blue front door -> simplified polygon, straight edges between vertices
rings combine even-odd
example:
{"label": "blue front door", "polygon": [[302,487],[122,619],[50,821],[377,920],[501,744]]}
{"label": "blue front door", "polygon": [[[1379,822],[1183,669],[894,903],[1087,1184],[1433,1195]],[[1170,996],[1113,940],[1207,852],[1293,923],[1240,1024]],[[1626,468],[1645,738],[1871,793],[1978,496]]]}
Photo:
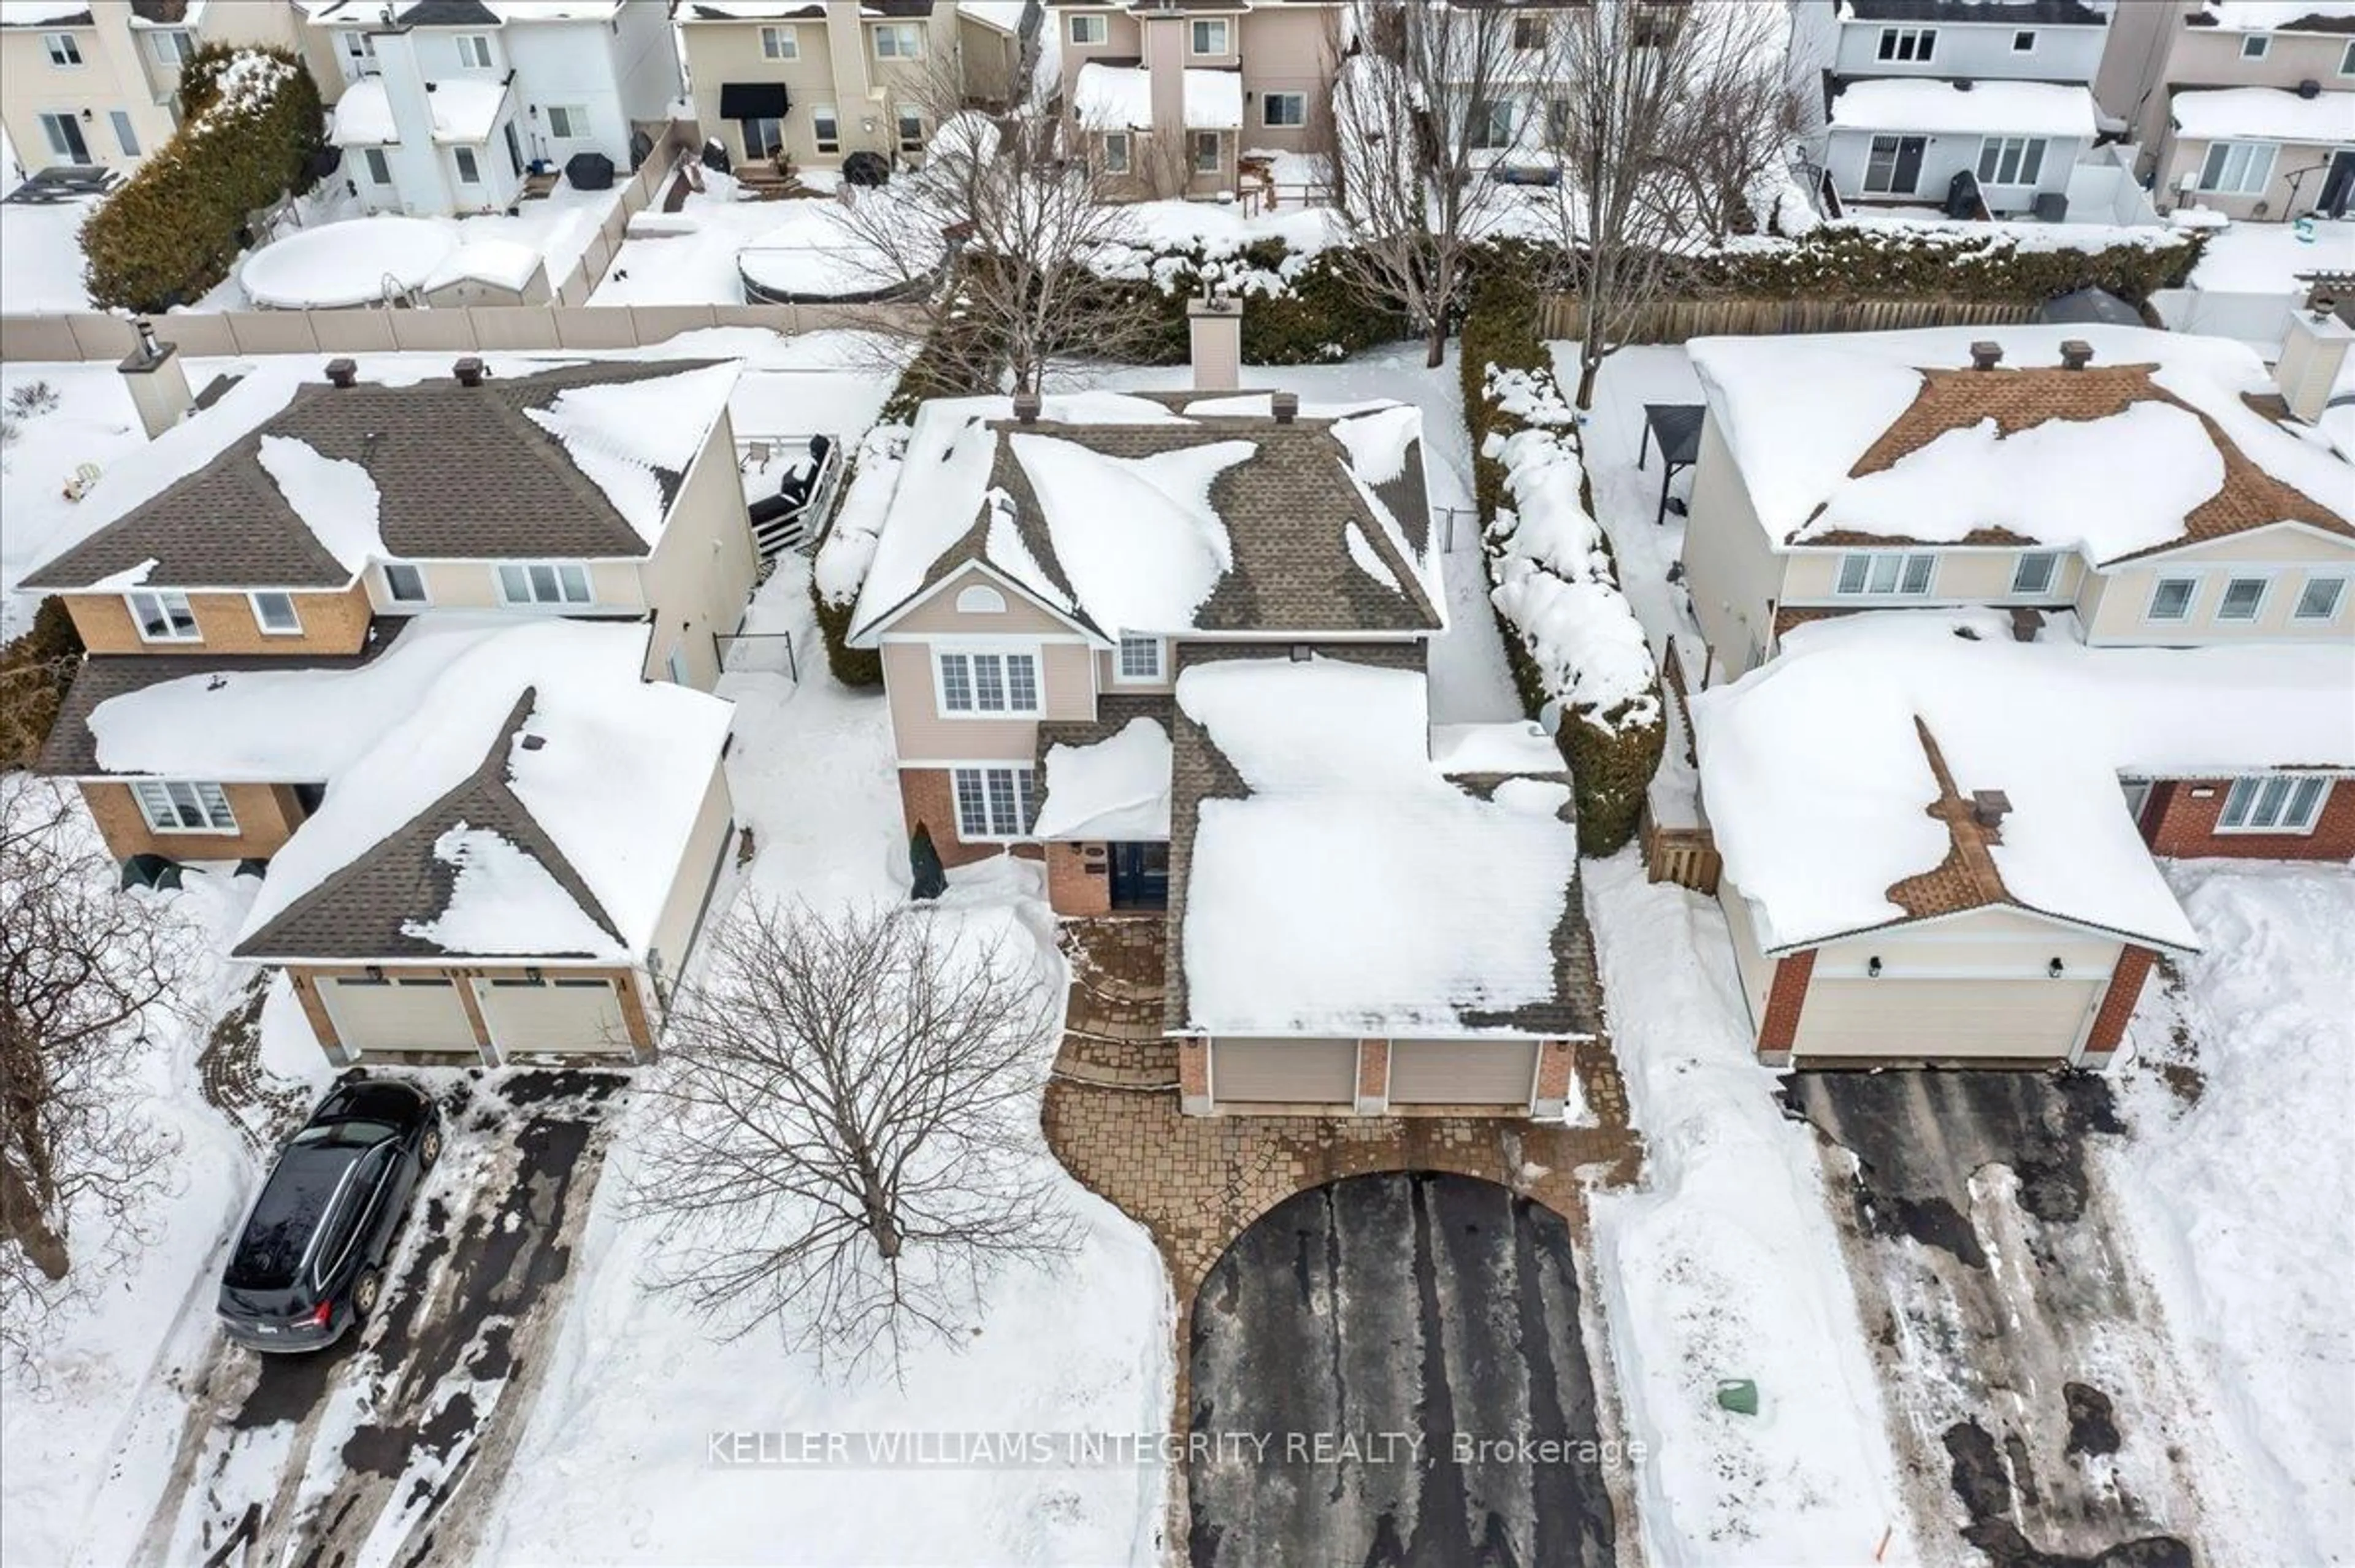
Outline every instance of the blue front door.
{"label": "blue front door", "polygon": [[1168,868],[1168,845],[1165,842],[1134,842],[1112,844],[1111,904],[1114,910],[1145,910],[1166,909],[1167,902]]}

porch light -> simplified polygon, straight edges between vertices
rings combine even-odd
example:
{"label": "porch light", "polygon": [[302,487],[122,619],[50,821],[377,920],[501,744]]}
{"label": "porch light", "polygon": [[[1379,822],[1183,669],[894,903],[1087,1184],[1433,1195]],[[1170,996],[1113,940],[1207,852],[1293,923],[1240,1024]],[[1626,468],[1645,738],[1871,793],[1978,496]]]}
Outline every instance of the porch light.
{"label": "porch light", "polygon": [[2050,960],[2047,972],[2049,976],[2055,979],[2061,978],[2063,975],[2065,966],[2062,958],[2057,955]]}
{"label": "porch light", "polygon": [[1868,976],[1877,978],[1882,974],[1882,959],[1878,955],[1873,955],[1869,958],[1867,971]]}

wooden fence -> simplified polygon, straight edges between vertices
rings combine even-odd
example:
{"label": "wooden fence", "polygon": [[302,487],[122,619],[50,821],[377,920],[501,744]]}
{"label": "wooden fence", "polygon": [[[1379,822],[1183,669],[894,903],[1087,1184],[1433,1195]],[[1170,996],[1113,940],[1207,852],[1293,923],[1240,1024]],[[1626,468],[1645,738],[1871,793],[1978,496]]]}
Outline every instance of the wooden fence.
{"label": "wooden fence", "polygon": [[[1934,326],[2005,325],[2031,321],[2036,307],[2015,303],[1913,298],[1841,299],[1732,296],[1710,299],[1662,300],[1645,310],[1626,341],[1636,343],[1679,343],[1697,336],[1871,331]],[[1540,311],[1541,336],[1549,339],[1574,339],[1583,336],[1583,303],[1575,293],[1544,295]]]}

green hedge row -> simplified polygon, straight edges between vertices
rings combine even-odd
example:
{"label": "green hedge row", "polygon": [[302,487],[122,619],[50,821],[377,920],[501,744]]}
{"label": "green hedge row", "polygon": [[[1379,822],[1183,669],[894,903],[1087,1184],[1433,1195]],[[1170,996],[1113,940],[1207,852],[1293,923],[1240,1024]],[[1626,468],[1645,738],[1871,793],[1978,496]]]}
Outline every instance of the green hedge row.
{"label": "green hedge row", "polygon": [[184,117],[180,130],[153,152],[128,182],[98,207],[81,227],[88,293],[100,306],[155,314],[194,301],[225,279],[246,241],[246,216],[303,185],[306,164],[321,142],[322,111],[316,86],[294,56],[283,50],[214,44],[202,48],[183,66],[180,88]]}
{"label": "green hedge row", "polygon": [[30,626],[19,636],[0,646],[0,771],[30,768],[37,758],[85,650],[62,599],[53,595],[41,600]]}
{"label": "green hedge row", "polygon": [[1263,365],[1331,363],[1409,335],[1408,324],[1392,301],[1365,299],[1322,255],[1301,258],[1282,240],[1270,238],[1217,255],[1202,245],[1161,250],[1151,256],[1148,267],[1156,282],[1118,281],[1108,283],[1136,309],[1154,318],[1145,354],[1149,363],[1181,364],[1189,357],[1187,304],[1205,289],[1243,296],[1241,350],[1244,362]]}
{"label": "green hedge row", "polygon": [[2120,243],[2092,250],[2025,248],[2012,235],[1949,230],[1866,229],[1835,223],[1823,225],[1798,240],[1732,250],[1694,259],[1681,272],[1675,292],[1687,294],[1750,294],[1764,297],[1883,297],[1913,294],[2032,304],[2091,285],[2139,304],[2158,290],[2181,286],[2205,250],[2206,232],[2169,230],[2144,243]]}

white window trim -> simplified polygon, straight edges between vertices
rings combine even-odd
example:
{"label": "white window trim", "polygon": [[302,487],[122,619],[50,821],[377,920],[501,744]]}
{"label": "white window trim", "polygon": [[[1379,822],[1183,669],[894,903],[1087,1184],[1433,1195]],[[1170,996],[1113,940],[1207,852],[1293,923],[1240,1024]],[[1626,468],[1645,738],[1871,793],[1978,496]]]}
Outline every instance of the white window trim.
{"label": "white window trim", "polygon": [[453,147],[453,169],[460,183],[469,185],[482,185],[481,158],[473,149],[465,146]]}
{"label": "white window trim", "polygon": [[483,34],[458,34],[455,39],[455,44],[463,68],[473,69],[493,69],[494,61],[489,37]]}
{"label": "white window trim", "polygon": [[[895,139],[900,152],[910,154],[922,152],[926,140],[926,131],[921,109],[902,108],[894,112]],[[915,127],[911,134],[909,127],[911,122]]]}
{"label": "white window trim", "polygon": [[[1867,549],[1841,551],[1835,557],[1832,597],[1838,601],[1919,602],[1928,600],[1934,596],[1938,570],[1938,552],[1930,550],[1886,549]],[[1872,558],[1890,557],[1898,560],[1894,587],[1878,592],[1870,589]],[[1849,559],[1865,558],[1866,586],[1853,591],[1841,587]],[[1930,568],[1922,586],[1917,592],[1904,589],[1910,561],[1916,559],[1927,560]]]}
{"label": "white window trim", "polygon": [[109,112],[110,125],[123,155],[127,157],[142,156],[142,148],[136,138],[135,130],[128,112],[122,109],[111,109]]}
{"label": "white window trim", "polygon": [[[2337,780],[2318,775],[2274,773],[2233,779],[2219,809],[2213,833],[2218,836],[2261,836],[2309,837],[2317,830]],[[2297,781],[2318,777],[2322,787],[2314,797],[2310,812],[2301,825],[2284,820],[2266,825],[2226,825],[2225,818],[2231,810],[2233,795],[2243,789],[2250,791],[2249,803],[2253,811],[2258,794],[2266,784],[2278,780],[2289,780],[2291,794],[2283,800],[2286,810],[2294,797]]]}
{"label": "white window trim", "polygon": [[2036,53],[2040,36],[2035,29],[2015,29],[2010,52],[2016,55],[2027,55]]}
{"label": "white window trim", "polygon": [[[1981,185],[2006,188],[2028,188],[2040,183],[2051,151],[2048,138],[2033,135],[1983,135],[1975,171],[1985,170],[1991,151],[1999,174],[2004,153],[2014,144],[2018,144],[2019,154],[2014,165],[2015,178],[2007,181],[1982,172],[1977,175]],[[2036,175],[2026,176],[2030,148],[2035,150]]]}
{"label": "white window trim", "polygon": [[[549,134],[555,139],[568,141],[584,139],[591,135],[587,105],[567,104],[551,104],[544,107],[549,127]],[[567,129],[559,133],[555,128],[555,121],[559,114],[564,117]]]}
{"label": "white window trim", "polygon": [[[1100,14],[1073,14],[1068,17],[1069,26],[1067,33],[1069,43],[1078,47],[1092,47],[1107,43],[1109,35],[1108,17]],[[1081,36],[1082,24],[1092,24],[1095,37],[1084,37]]]}
{"label": "white window trim", "polygon": [[958,613],[997,614],[1006,613],[1008,607],[1006,596],[997,589],[986,584],[972,583],[960,590],[954,601],[954,608]]}
{"label": "white window trim", "polygon": [[[134,627],[143,642],[153,644],[184,644],[203,642],[203,631],[194,613],[192,603],[184,592],[165,589],[140,589],[125,592],[124,600]],[[137,603],[140,598],[155,598],[161,617],[168,628],[172,621],[168,602],[176,600],[186,613],[192,629],[185,635],[167,631],[164,635],[150,635]]]}
{"label": "white window trim", "polygon": [[764,59],[781,60],[799,60],[797,27],[788,24],[762,26],[760,31],[762,55]]}
{"label": "white window trim", "polygon": [[[1043,650],[1035,643],[994,645],[959,643],[930,645],[936,716],[946,720],[1033,721],[1044,716],[1046,675]],[[1013,682],[1001,664],[1001,678],[1007,706],[999,709],[977,707],[981,687],[969,661],[985,656],[1004,660],[1025,656],[1032,660],[1034,706],[1026,709],[1013,707]],[[953,709],[948,705],[943,664],[949,656],[967,659],[969,688],[976,706],[967,709]]]}
{"label": "white window trim", "polygon": [[[296,596],[290,592],[249,592],[247,597],[257,630],[265,636],[301,636],[304,631]],[[294,623],[291,627],[274,627],[267,623],[261,603],[266,597],[283,598]]]}
{"label": "white window trim", "polygon": [[[79,41],[71,32],[50,32],[43,34],[43,45],[49,63],[53,68],[64,69],[80,69],[87,64],[87,57],[80,49]],[[61,55],[70,54],[71,59],[60,59]]]}
{"label": "white window trim", "polygon": [[[820,154],[839,153],[841,144],[840,120],[835,106],[829,102],[811,105],[811,123],[814,147]],[[822,123],[833,125],[832,134],[828,134],[818,128]]]}
{"label": "white window trim", "polygon": [[194,54],[195,46],[193,38],[186,28],[160,28],[149,33],[150,54],[160,66],[176,69]]}
{"label": "white window trim", "polygon": [[2355,38],[2351,38],[2345,44],[2336,75],[2345,78],[2355,78]]}
{"label": "white window trim", "polygon": [[[967,773],[985,774],[1001,771],[1016,775],[1013,782],[1016,812],[1026,817],[1034,816],[1039,800],[1039,785],[1035,765],[1029,763],[999,761],[954,764],[948,767],[951,803],[958,840],[966,843],[1015,843],[1030,841],[1031,835],[1026,830],[1004,834],[990,832],[967,833],[962,797],[957,785],[957,774]],[[1029,812],[1023,809],[1023,777],[1029,778]],[[988,812],[987,779],[983,777],[983,812],[986,819]]]}
{"label": "white window trim", "polygon": [[[2261,197],[2271,186],[2279,154],[2279,144],[2254,139],[2242,138],[2212,141],[2203,155],[2196,187],[2202,194]],[[2221,183],[2230,165],[2231,153],[2235,148],[2245,150],[2247,156],[2237,183]],[[2217,169],[2220,183],[2208,183],[2208,162],[2218,153],[2224,155]],[[2263,159],[2261,166],[2256,160],[2261,153]],[[2251,174],[2260,176],[2252,182]]]}
{"label": "white window trim", "polygon": [[[590,606],[596,603],[594,577],[585,560],[532,560],[528,561],[503,561],[493,563],[491,572],[500,605],[510,608],[562,610],[573,606]],[[508,596],[505,570],[524,571],[527,589],[531,586],[530,574],[537,568],[555,572],[559,597],[550,600],[532,596],[518,600]],[[566,569],[577,570],[581,573],[585,596],[577,600],[563,595],[563,573]]]}
{"label": "white window trim", "polygon": [[[2293,624],[2328,624],[2337,620],[2348,599],[2348,576],[2335,573],[2317,572],[2308,574],[2301,581],[2297,601],[2294,603],[2290,618]],[[2316,584],[2326,582],[2337,585],[2328,610],[2321,614],[2306,613],[2304,608],[2307,595]],[[2355,42],[2350,42],[2350,48],[2355,48]]]}
{"label": "white window trim", "polygon": [[[922,60],[926,57],[926,45],[922,25],[911,22],[891,21],[874,24],[871,28],[870,46],[874,59],[886,62],[901,62]],[[915,47],[911,52],[885,52],[881,42],[887,36],[899,38],[903,37],[913,40]]]}
{"label": "white window trim", "polygon": [[[388,604],[410,606],[428,606],[432,603],[430,582],[422,567],[411,562],[385,562],[379,569]],[[420,594],[414,598],[404,598],[394,586],[392,572],[397,568],[414,572]]]}
{"label": "white window trim", "polygon": [[[2261,620],[2270,601],[2274,580],[2271,575],[2226,572],[2223,576],[2223,586],[2219,594],[2213,619],[2216,624],[2241,626],[2254,624]],[[2255,581],[2260,585],[2256,601],[2248,613],[2229,615],[2224,612],[2235,581]]]}
{"label": "white window trim", "polygon": [[[1168,679],[1168,644],[1165,638],[1124,633],[1115,639],[1112,661],[1114,684],[1118,686],[1156,686],[1167,684]],[[1155,650],[1155,669],[1150,675],[1134,676],[1127,673],[1124,656],[1125,644],[1149,642],[1153,644]]]}
{"label": "white window trim", "polygon": [[1109,174],[1125,175],[1131,171],[1132,166],[1130,133],[1123,131],[1104,133],[1103,140],[1104,171]]}
{"label": "white window trim", "polygon": [[[369,147],[362,149],[364,164],[368,169],[369,184],[382,187],[389,187],[392,183],[392,172],[389,158],[381,148]],[[382,171],[379,178],[378,168]]]}
{"label": "white window trim", "polygon": [[[1231,53],[1232,36],[1231,20],[1223,17],[1202,17],[1190,20],[1188,26],[1188,57],[1193,58],[1222,58]],[[1199,29],[1216,27],[1219,48],[1207,49],[1197,47]]]}
{"label": "white window trim", "polygon": [[[1307,120],[1307,94],[1302,91],[1281,91],[1265,92],[1262,96],[1263,126],[1273,128],[1296,129],[1305,127]],[[1298,102],[1299,112],[1297,118],[1278,121],[1271,117],[1273,107],[1280,100]]]}
{"label": "white window trim", "polygon": [[[2154,580],[2144,614],[2145,623],[2173,625],[2188,624],[2193,619],[2198,607],[2204,579],[2197,574],[2161,574]],[[2190,586],[2182,614],[2172,616],[2158,614],[2158,607],[2162,592],[2169,582],[2185,582]]]}
{"label": "white window trim", "polygon": [[2238,58],[2245,61],[2254,61],[2265,59],[2269,57],[2272,39],[2269,34],[2258,33],[2249,33],[2243,35],[2241,40]]}
{"label": "white window trim", "polygon": [[[1216,175],[1223,169],[1225,162],[1224,133],[1197,130],[1188,133],[1189,171],[1196,176]],[[1202,154],[1206,142],[1213,149],[1213,156],[1206,165]]]}
{"label": "white window trim", "polygon": [[[221,784],[183,780],[138,779],[130,782],[133,796],[150,830],[161,834],[232,837],[241,832]],[[161,792],[170,805],[170,791],[175,784],[189,790],[207,826],[191,827],[179,824],[176,805],[173,805],[172,821],[158,822],[149,792]],[[218,812],[203,793],[208,788],[218,797]]]}
{"label": "white window trim", "polygon": [[[2017,597],[2045,597],[2054,593],[2060,580],[2061,552],[2050,550],[2024,550],[2016,558],[2009,594]],[[2021,578],[2030,562],[2043,561],[2046,568],[2042,583],[2039,586],[2022,586]]]}
{"label": "white window trim", "polygon": [[[1938,33],[1934,27],[1907,26],[1883,27],[1875,48],[1876,60],[1886,63],[1925,64],[1934,63]],[[1903,52],[1903,40],[1911,38],[1917,52],[1910,55]]]}

